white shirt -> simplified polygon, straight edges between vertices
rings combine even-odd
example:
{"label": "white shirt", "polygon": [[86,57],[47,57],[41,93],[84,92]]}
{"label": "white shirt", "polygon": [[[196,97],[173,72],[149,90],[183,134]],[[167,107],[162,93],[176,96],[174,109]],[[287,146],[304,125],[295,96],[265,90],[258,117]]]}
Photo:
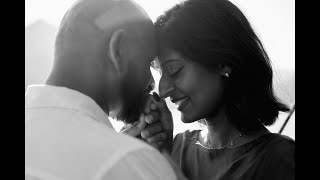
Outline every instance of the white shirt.
{"label": "white shirt", "polygon": [[129,179],[133,180],[137,179],[146,180],[175,180],[177,177],[167,160],[155,149],[143,142],[127,135],[118,133],[112,128],[107,116],[94,100],[80,92],[63,87],[59,87],[46,85],[38,85],[34,86],[29,86],[25,98],[25,179],[58,180],[82,180]]}

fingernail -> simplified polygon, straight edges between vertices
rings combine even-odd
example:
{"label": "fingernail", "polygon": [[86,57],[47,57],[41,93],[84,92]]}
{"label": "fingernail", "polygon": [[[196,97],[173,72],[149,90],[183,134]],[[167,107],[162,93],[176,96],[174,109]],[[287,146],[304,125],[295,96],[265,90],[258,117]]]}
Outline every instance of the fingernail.
{"label": "fingernail", "polygon": [[157,103],[158,102],[161,100],[161,99],[157,93],[155,92],[153,92],[153,97]]}

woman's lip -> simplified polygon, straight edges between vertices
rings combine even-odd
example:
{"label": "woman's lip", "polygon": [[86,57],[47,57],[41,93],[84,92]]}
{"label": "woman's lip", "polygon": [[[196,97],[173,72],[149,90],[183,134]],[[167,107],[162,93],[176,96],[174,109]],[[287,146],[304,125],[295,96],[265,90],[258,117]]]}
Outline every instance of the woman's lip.
{"label": "woman's lip", "polygon": [[170,98],[171,102],[174,103],[175,103],[186,98],[187,98],[189,97],[185,97],[181,98]]}
{"label": "woman's lip", "polygon": [[190,99],[191,98],[187,98],[178,106],[178,110],[181,111],[184,109],[184,108],[188,103]]}

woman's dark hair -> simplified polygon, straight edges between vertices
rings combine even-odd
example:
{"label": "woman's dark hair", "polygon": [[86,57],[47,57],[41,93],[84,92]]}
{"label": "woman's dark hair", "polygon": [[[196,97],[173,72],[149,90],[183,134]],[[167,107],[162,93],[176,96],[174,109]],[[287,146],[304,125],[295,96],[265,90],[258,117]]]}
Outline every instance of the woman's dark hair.
{"label": "woman's dark hair", "polygon": [[275,97],[272,84],[273,73],[269,58],[261,42],[253,30],[247,19],[241,11],[233,4],[227,0],[186,0],[170,9],[160,16],[155,23],[159,41],[159,46],[164,47],[171,48],[179,52],[187,58],[202,65],[210,71],[216,68],[218,64],[224,64],[232,67],[232,73],[228,80],[228,86],[225,93],[227,111],[230,121],[240,129],[245,132],[260,129],[262,124],[267,126],[273,124],[279,115],[279,111],[288,112],[289,108]]}

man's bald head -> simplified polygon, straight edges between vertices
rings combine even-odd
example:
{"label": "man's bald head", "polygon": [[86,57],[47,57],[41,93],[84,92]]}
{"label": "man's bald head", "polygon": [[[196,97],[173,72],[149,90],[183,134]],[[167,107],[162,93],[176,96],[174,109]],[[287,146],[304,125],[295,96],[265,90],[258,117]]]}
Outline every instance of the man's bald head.
{"label": "man's bald head", "polygon": [[150,30],[153,26],[152,22],[144,10],[134,2],[130,0],[79,0],[69,9],[62,20],[56,40],[55,49],[55,56],[63,55],[64,53],[69,54],[74,53],[78,54],[81,53],[84,55],[89,53],[85,50],[91,50],[87,47],[98,48],[94,50],[96,51],[100,48],[106,48],[105,46],[101,46],[101,43],[105,44],[112,34],[112,33],[118,29],[123,29],[129,32],[127,34],[138,39],[136,40],[143,40],[146,38],[140,38],[144,35],[153,31],[154,30]]}
{"label": "man's bald head", "polygon": [[47,81],[47,84],[60,85],[68,87],[79,91],[91,97],[108,113],[111,111],[121,112],[121,117],[125,118],[137,113],[132,107],[139,108],[141,105],[142,92],[151,78],[151,73],[149,67],[150,63],[156,54],[154,27],[152,22],[143,9],[133,1],[129,0],[79,0],[66,13],[60,25],[59,31],[56,38],[55,49],[54,66],[52,72]]}

